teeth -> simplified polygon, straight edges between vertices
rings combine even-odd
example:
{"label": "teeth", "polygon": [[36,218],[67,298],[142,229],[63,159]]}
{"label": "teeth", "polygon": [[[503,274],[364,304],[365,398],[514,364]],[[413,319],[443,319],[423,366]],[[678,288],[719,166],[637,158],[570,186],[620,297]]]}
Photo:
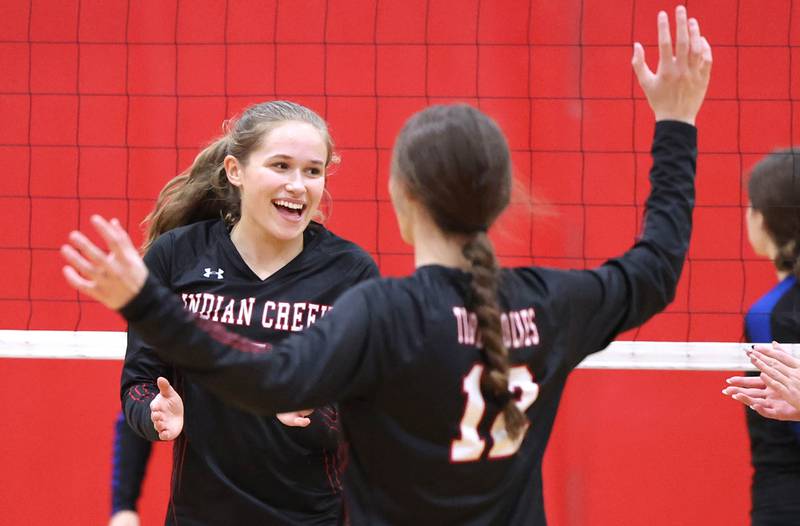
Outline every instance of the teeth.
{"label": "teeth", "polygon": [[277,200],[276,199],[275,204],[291,209],[296,210],[302,210],[303,206],[302,204],[289,202],[290,201],[281,200]]}

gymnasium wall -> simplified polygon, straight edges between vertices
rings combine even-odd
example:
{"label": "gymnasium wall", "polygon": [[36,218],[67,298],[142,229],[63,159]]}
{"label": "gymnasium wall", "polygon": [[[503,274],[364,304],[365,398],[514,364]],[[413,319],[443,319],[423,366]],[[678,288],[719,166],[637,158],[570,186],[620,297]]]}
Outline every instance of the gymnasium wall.
{"label": "gymnasium wall", "polygon": [[[593,266],[629,247],[640,229],[653,120],[629,67],[632,41],[642,41],[652,67],[657,59],[655,17],[660,8],[672,13],[673,3],[651,0],[160,0],[6,0],[0,6],[0,154],[7,176],[0,178],[0,330],[125,330],[118,316],[71,291],[62,280],[57,250],[72,228],[85,228],[92,212],[120,218],[138,243],[143,236],[139,225],[162,185],[189,164],[201,147],[221,131],[222,122],[253,102],[285,97],[309,106],[327,119],[343,161],[328,181],[334,204],[327,226],[370,251],[386,275],[407,274],[413,267],[410,249],[399,238],[385,185],[392,139],[409,114],[431,103],[465,101],[479,106],[499,122],[510,140],[519,192],[491,235],[503,263],[577,267]],[[719,525],[746,524],[750,472],[743,410],[719,394],[726,373],[615,371],[576,371],[569,383],[546,459],[545,486],[550,523],[556,526]],[[764,153],[800,140],[800,0],[687,0],[690,15],[697,17],[714,51],[712,83],[699,120],[698,196],[692,245],[675,303],[640,329],[624,334],[622,340],[740,341],[745,309],[776,279],[768,264],[753,256],[743,231],[744,173]],[[103,524],[108,515],[112,426],[118,407],[118,361],[0,359],[0,524]],[[145,525],[161,523],[168,489],[170,446],[160,444],[148,475],[141,507]]]}

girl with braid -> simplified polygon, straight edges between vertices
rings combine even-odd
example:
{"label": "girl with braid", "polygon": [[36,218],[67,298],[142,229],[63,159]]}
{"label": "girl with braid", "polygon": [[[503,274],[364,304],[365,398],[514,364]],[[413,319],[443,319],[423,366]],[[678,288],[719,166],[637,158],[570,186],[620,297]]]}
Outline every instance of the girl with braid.
{"label": "girl with braid", "polygon": [[[800,150],[788,149],[774,152],[757,163],[751,171],[748,183],[749,205],[746,215],[748,238],[755,254],[770,259],[775,265],[777,283],[751,306],[745,318],[745,341],[767,344],[771,342],[800,343],[800,218]],[[797,419],[775,409],[793,409],[790,404],[760,403],[774,392],[763,383],[764,375],[729,378],[730,386],[724,392],[755,410],[746,410],[747,429],[750,439],[751,461],[754,469],[751,487],[752,507],[751,511],[752,525],[795,525],[800,519],[800,440],[800,423],[781,421],[772,418]],[[776,355],[791,363],[795,359],[768,345],[759,345],[751,357],[757,367],[772,359],[758,354],[763,352]]]}
{"label": "girl with braid", "polygon": [[645,65],[643,47],[635,45],[633,66],[656,117],[650,192],[643,234],[629,251],[593,270],[568,271],[535,267],[499,269],[487,232],[509,201],[511,182],[510,150],[498,125],[478,110],[466,105],[433,106],[409,118],[398,136],[393,151],[390,191],[402,237],[414,247],[416,271],[406,278],[374,280],[354,287],[337,300],[331,313],[311,328],[266,351],[210,321],[188,316],[178,299],[151,279],[118,223],[94,215],[93,222],[110,248],[108,255],[76,231],[61,251],[69,263],[64,275],[73,286],[121,312],[163,360],[184,366],[191,378],[240,408],[260,413],[297,409],[337,401],[349,451],[344,496],[351,524],[545,525],[541,475],[542,460],[567,376],[587,355],[604,347],[619,333],[644,322],[672,300],[690,239],[696,150],[695,116],[703,101],[710,73],[711,52],[694,19],[687,21],[685,8],[677,8],[677,44],[673,55],[667,13],[659,13],[660,63],[656,74]]}

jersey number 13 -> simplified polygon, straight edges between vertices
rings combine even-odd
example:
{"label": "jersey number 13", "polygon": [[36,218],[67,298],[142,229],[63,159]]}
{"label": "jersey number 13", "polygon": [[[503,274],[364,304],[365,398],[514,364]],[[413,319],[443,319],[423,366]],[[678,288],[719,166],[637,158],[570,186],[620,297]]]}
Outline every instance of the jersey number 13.
{"label": "jersey number 13", "polygon": [[[480,389],[480,381],[484,366],[476,363],[463,380],[463,391],[467,397],[465,410],[460,423],[461,437],[453,441],[451,447],[451,462],[467,462],[480,460],[487,442],[479,435],[478,427],[484,415],[485,409],[485,402]],[[488,459],[496,459],[511,456],[518,450],[527,432],[528,423],[516,439],[511,439],[506,430],[504,414],[500,413],[495,417],[490,430],[493,445],[488,454]],[[509,369],[509,389],[513,392],[520,391],[521,395],[515,403],[523,413],[533,404],[539,393],[539,386],[533,382],[533,375],[527,366],[516,366]]]}

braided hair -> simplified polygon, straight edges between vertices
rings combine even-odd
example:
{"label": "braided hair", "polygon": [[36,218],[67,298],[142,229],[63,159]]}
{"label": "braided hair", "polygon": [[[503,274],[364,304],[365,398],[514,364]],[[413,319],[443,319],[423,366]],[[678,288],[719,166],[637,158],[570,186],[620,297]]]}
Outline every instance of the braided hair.
{"label": "braided hair", "polygon": [[432,106],[410,118],[398,136],[393,153],[392,175],[423,205],[438,226],[446,233],[461,235],[466,239],[462,251],[470,266],[471,282],[466,307],[476,314],[482,354],[485,364],[481,379],[481,391],[490,394],[501,404],[509,437],[517,439],[527,424],[527,418],[519,409],[509,391],[509,353],[502,340],[501,313],[498,298],[499,267],[487,230],[509,203],[512,185],[510,152],[504,135],[493,120],[475,108],[462,104]]}

